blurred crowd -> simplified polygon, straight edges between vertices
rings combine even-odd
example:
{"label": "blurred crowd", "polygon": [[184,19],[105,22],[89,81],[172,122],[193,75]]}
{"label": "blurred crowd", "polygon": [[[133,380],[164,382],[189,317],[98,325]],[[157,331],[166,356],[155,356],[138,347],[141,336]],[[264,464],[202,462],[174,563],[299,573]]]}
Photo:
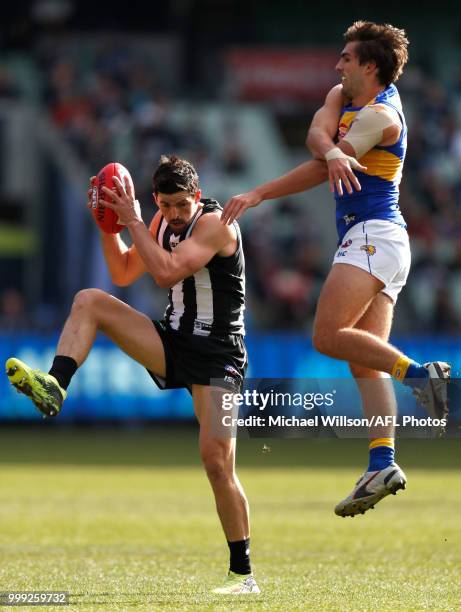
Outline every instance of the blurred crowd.
{"label": "blurred crowd", "polygon": [[420,331],[436,330],[441,333],[455,333],[461,331],[461,80],[456,78],[447,86],[434,76],[429,76],[421,69],[410,66],[402,81],[401,90],[405,105],[409,130],[408,149],[401,189],[401,207],[408,225],[412,248],[412,268],[409,281],[404,293],[405,305],[410,322],[409,329]]}
{"label": "blurred crowd", "polygon": [[[73,48],[67,53],[60,47],[44,47],[37,58],[43,78],[41,99],[60,132],[88,168],[99,169],[107,160],[116,159],[130,166],[141,202],[151,202],[150,181],[154,164],[163,153],[175,152],[189,159],[197,168],[204,186],[210,177],[244,175],[248,170],[249,161],[239,140],[237,126],[231,120],[223,127],[222,146],[219,150],[208,141],[198,116],[180,126],[171,118],[171,105],[177,94],[162,85],[148,60],[128,47],[100,43],[91,54],[77,54]],[[447,86],[434,76],[429,76],[416,66],[411,66],[399,85],[404,102],[409,130],[408,152],[401,189],[401,205],[412,241],[413,265],[409,282],[400,299],[396,322],[398,331],[455,333],[461,331],[461,78]],[[251,327],[259,329],[310,330],[320,289],[329,269],[332,253],[324,251],[321,235],[312,228],[305,209],[288,199],[275,204],[256,217],[254,225],[244,224],[244,234],[248,279],[248,314]],[[21,296],[8,287],[0,297],[0,324],[3,329],[16,328],[21,320],[28,320]],[[0,98],[16,97],[17,89],[10,74],[3,68],[0,72]]]}
{"label": "blurred crowd", "polygon": [[172,106],[175,100],[173,87],[163,80],[155,66],[155,58],[146,54],[145,48],[136,46],[131,39],[124,43],[115,44],[111,41],[102,41],[88,49],[82,59],[81,49],[70,43],[64,54],[61,46],[43,45],[38,56],[44,80],[43,101],[64,138],[68,141],[88,168],[99,170],[110,158],[128,164],[139,191],[140,201],[151,201],[151,179],[154,165],[162,154],[174,152],[190,160],[196,167],[203,181],[225,174],[244,172],[247,161],[238,139],[238,131],[231,121],[223,126],[222,147],[218,150],[208,141],[199,116],[193,116],[179,124],[172,115]]}

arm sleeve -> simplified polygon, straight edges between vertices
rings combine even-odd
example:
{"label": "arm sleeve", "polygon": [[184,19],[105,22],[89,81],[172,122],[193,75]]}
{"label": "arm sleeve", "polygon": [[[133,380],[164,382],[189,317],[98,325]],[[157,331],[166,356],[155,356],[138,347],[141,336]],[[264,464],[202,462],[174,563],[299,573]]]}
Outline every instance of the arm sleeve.
{"label": "arm sleeve", "polygon": [[382,106],[379,110],[371,106],[367,106],[357,113],[357,115],[343,140],[349,143],[353,148],[356,154],[358,160],[366,153],[375,146],[380,143],[383,137],[383,130],[393,125],[401,125],[400,119],[397,112],[393,109],[382,110]]}

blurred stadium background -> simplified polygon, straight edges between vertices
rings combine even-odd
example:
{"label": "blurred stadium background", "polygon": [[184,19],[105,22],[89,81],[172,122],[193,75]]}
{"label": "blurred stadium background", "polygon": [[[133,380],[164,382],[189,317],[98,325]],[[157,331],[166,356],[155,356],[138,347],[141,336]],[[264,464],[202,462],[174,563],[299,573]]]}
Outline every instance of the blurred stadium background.
{"label": "blurred stadium background", "polygon": [[[162,152],[177,152],[196,164],[205,193],[222,201],[280,174],[310,157],[304,145],[306,130],[327,89],[336,81],[334,68],[345,28],[358,18],[389,22],[408,30],[411,60],[399,84],[409,125],[409,147],[400,200],[412,240],[414,268],[397,306],[393,340],[417,359],[434,358],[461,363],[461,31],[458,2],[441,1],[427,9],[399,2],[311,3],[292,0],[167,0],[150,4],[136,0],[124,4],[70,0],[25,0],[1,5],[0,44],[0,361],[13,354],[39,367],[47,368],[75,291],[93,285],[107,290],[154,317],[162,316],[166,296],[147,277],[125,290],[112,287],[101,255],[96,228],[85,207],[88,178],[109,161],[120,161],[131,170],[147,222],[154,213],[150,191],[150,173]],[[70,398],[58,420],[43,422],[28,401],[12,392],[5,377],[0,378],[1,551],[0,588],[71,590],[75,609],[99,604],[115,610],[136,606],[205,609],[207,588],[224,574],[226,553],[206,479],[199,466],[190,398],[184,391],[160,393],[141,369],[102,338],[70,386]],[[459,539],[460,469],[459,440],[402,442],[401,454],[412,488],[363,519],[339,524],[331,509],[362,470],[366,441],[305,440],[241,441],[239,463],[254,515],[255,559],[265,594],[265,609],[442,609],[459,610]],[[247,321],[251,377],[347,377],[346,366],[314,354],[310,339],[315,304],[335,247],[333,202],[325,186],[298,196],[262,204],[242,219],[248,274]]]}
{"label": "blurred stadium background", "polygon": [[[197,166],[205,193],[225,203],[228,198],[280,174],[309,157],[304,144],[306,130],[327,89],[337,80],[334,69],[345,26],[361,16],[406,27],[410,40],[411,60],[399,84],[409,125],[409,147],[400,199],[412,240],[413,266],[409,283],[397,305],[393,340],[422,360],[431,346],[431,356],[458,363],[461,356],[458,339],[461,333],[461,31],[453,2],[442,2],[436,20],[395,3],[374,7],[358,1],[352,10],[339,5],[307,7],[301,2],[208,0],[168,1],[147,7],[135,1],[128,7],[68,0],[33,0],[5,6],[1,28],[0,95],[0,307],[1,359],[13,353],[45,368],[76,290],[91,286],[102,287],[156,318],[162,315],[166,295],[146,277],[130,288],[112,288],[99,247],[97,231],[84,205],[88,178],[111,160],[119,160],[131,170],[147,223],[154,212],[150,190],[150,173],[162,153],[175,151]],[[332,199],[324,186],[298,196],[265,203],[243,217],[248,280],[247,326],[251,376],[341,376],[348,371],[341,365],[313,354],[309,337],[316,301],[330,264],[335,242]],[[191,407],[186,393],[159,394],[147,378],[134,374],[139,368],[102,340],[72,385],[72,396],[63,419],[191,418]],[[29,405],[13,395],[3,378],[0,384],[0,419],[31,417]]]}

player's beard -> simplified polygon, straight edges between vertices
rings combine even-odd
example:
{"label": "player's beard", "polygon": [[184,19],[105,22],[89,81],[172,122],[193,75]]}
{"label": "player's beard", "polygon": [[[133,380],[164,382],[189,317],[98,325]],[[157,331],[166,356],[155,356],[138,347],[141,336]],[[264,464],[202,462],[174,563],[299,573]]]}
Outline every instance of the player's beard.
{"label": "player's beard", "polygon": [[171,222],[169,224],[174,234],[178,235],[182,233],[186,228],[188,224],[187,223],[183,221],[178,219]]}

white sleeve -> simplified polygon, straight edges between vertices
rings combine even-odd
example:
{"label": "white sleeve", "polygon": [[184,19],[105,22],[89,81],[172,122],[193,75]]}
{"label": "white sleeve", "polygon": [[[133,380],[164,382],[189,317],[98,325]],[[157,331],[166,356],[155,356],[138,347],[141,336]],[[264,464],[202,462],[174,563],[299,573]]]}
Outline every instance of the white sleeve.
{"label": "white sleeve", "polygon": [[387,107],[384,111],[381,106],[378,110],[372,105],[364,108],[358,112],[349,130],[343,139],[352,146],[356,154],[358,160],[371,149],[382,141],[383,134],[383,130],[393,125],[401,125],[400,119],[398,113],[393,109]]}

